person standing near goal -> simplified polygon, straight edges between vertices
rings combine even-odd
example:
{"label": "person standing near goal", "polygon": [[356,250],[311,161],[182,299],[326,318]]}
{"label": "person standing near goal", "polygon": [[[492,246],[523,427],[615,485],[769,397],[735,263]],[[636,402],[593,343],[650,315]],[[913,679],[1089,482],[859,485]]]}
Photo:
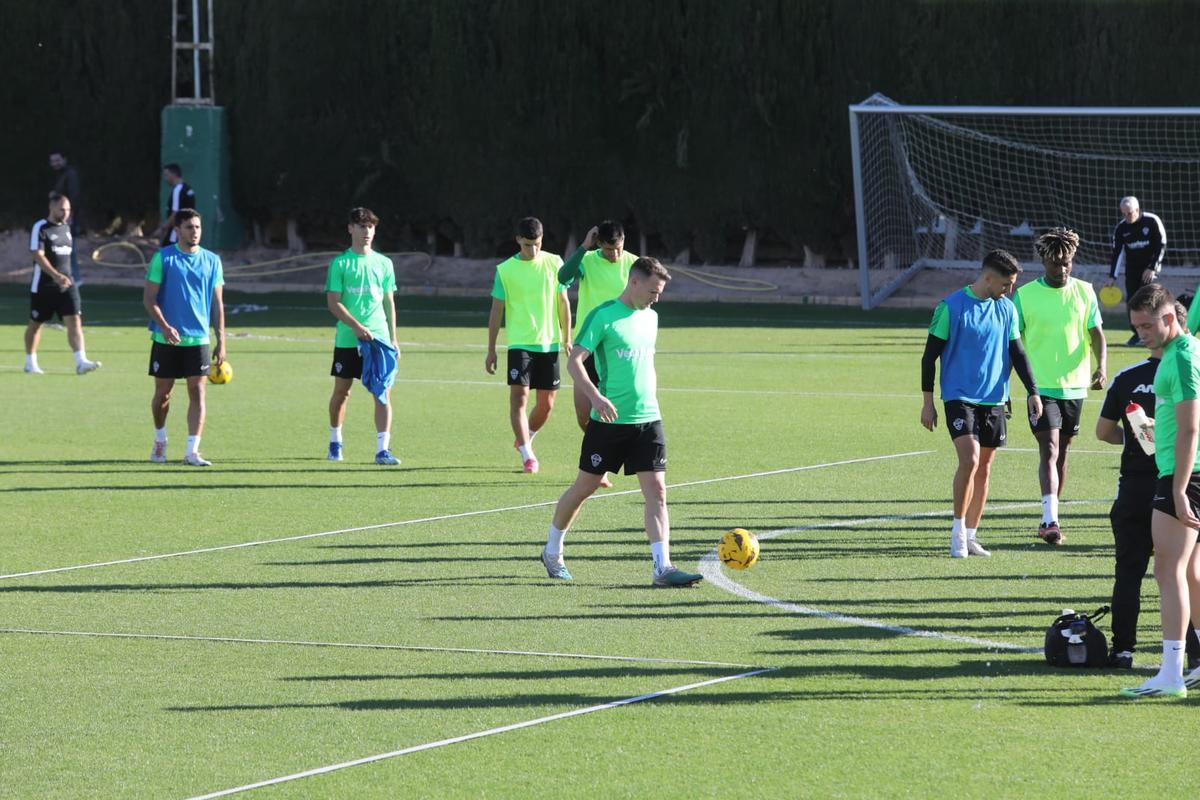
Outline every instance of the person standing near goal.
{"label": "person standing near goal", "polygon": [[[702,580],[703,576],[678,569],[671,563],[665,474],[667,466],[666,442],[656,395],[657,383],[654,361],[659,321],[651,306],[658,301],[671,275],[655,258],[641,257],[632,264],[628,283],[619,297],[595,308],[582,325],[579,338],[568,359],[568,369],[573,380],[582,386],[593,410],[582,443],[577,479],[558,500],[540,560],[552,580],[573,580],[563,558],[565,536],[585,500],[595,492],[606,472],[625,468],[625,473],[636,474],[644,500],[644,523],[653,561],[652,587],[688,587]],[[582,363],[593,354],[601,381],[598,386],[591,381]]]}
{"label": "person standing near goal", "polygon": [[[508,378],[510,390],[510,423],[515,436],[514,447],[519,451],[525,473],[538,473],[540,466],[532,447],[533,437],[549,419],[560,383],[559,350],[562,339],[570,349],[571,314],[565,287],[558,282],[558,271],[563,263],[561,257],[542,250],[544,227],[538,218],[528,217],[518,222],[516,240],[521,251],[497,266],[492,292],[493,299],[488,326],[488,349],[484,364],[487,374],[494,374],[497,367],[497,339],[502,321],[506,331]],[[535,407],[527,418],[526,411],[530,389],[537,390]]]}
{"label": "person standing near goal", "polygon": [[932,393],[937,360],[942,360],[941,393],[945,407],[947,428],[958,456],[958,468],[953,479],[953,519],[950,546],[950,557],[990,556],[976,536],[988,494],[990,471],[996,450],[1005,443],[1009,374],[1014,368],[1028,392],[1027,406],[1031,421],[1042,416],[1042,403],[1021,341],[1014,304],[1008,298],[1021,269],[1017,259],[1005,250],[992,250],[983,259],[981,273],[975,282],[944,299],[935,310],[921,364],[921,381],[924,400],[920,423],[932,432],[938,421]]}
{"label": "person standing near goal", "polygon": [[[1079,246],[1078,233],[1058,226],[1036,239],[1035,245],[1045,271],[1044,276],[1020,287],[1014,296],[1021,333],[1025,341],[1044,412],[1038,420],[1031,419],[1031,428],[1039,446],[1039,475],[1043,512],[1037,535],[1048,544],[1061,545],[1065,538],[1059,521],[1059,503],[1065,483],[1069,446],[1079,430],[1082,406],[1089,389],[1104,389],[1106,385],[1106,346],[1096,294],[1091,284],[1071,277],[1074,256]],[[1096,364],[1094,372],[1089,364],[1093,358]]]}
{"label": "person standing near goal", "polygon": [[1200,550],[1197,546],[1197,533],[1200,528],[1200,473],[1196,472],[1200,437],[1200,342],[1181,327],[1173,296],[1160,284],[1150,284],[1137,291],[1128,301],[1131,320],[1142,341],[1152,349],[1162,348],[1162,360],[1156,372],[1153,387],[1156,400],[1155,433],[1155,460],[1158,478],[1154,492],[1151,525],[1163,631],[1163,661],[1158,673],[1137,687],[1121,689],[1120,695],[1133,698],[1160,696],[1186,697],[1188,688],[1200,685],[1200,667],[1183,676],[1187,620],[1200,618]]}
{"label": "person standing near goal", "polygon": [[[1161,270],[1167,239],[1162,221],[1157,215],[1141,211],[1138,197],[1128,196],[1120,200],[1119,209],[1123,219],[1115,226],[1112,236],[1112,255],[1108,285],[1113,285],[1123,270],[1125,277],[1127,303],[1142,286],[1156,281]],[[1132,337],[1125,343],[1129,346],[1136,346],[1141,342],[1135,330]]]}

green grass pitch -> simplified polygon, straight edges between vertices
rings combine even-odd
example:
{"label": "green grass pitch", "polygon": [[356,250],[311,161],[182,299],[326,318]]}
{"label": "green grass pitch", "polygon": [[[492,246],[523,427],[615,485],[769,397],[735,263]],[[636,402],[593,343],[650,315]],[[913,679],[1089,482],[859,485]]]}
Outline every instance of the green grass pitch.
{"label": "green grass pitch", "polygon": [[[270,307],[228,315],[233,383],[209,388],[209,417],[202,448],[213,469],[184,468],[185,392],[179,388],[169,425],[171,464],[150,464],[148,340],[137,290],[84,289],[89,355],[105,362],[99,373],[76,377],[62,331],[46,331],[40,351],[44,377],[20,372],[26,299],[15,286],[0,298],[0,528],[0,797],[196,797],[409,748],[414,752],[248,791],[242,797],[1152,797],[1200,789],[1189,741],[1200,700],[1119,702],[1116,689],[1141,681],[1146,672],[1050,671],[1038,651],[1045,628],[1063,606],[1092,611],[1111,593],[1112,549],[1107,513],[1117,474],[1117,449],[1093,439],[1099,394],[1088,401],[1064,499],[1065,547],[1048,549],[1033,535],[1040,515],[1033,438],[1018,416],[995,466],[990,512],[979,534],[994,556],[953,561],[947,556],[952,448],[943,426],[932,435],[919,426],[918,362],[928,313],[724,305],[660,304],[658,375],[669,448],[673,558],[696,570],[727,528],[744,527],[764,535],[759,565],[691,590],[653,590],[637,493],[592,499],[566,540],[573,585],[551,585],[537,561],[554,501],[575,475],[580,440],[568,390],[536,444],[543,472],[524,476],[510,442],[503,379],[483,372],[487,301],[403,298],[399,317],[403,349],[392,446],[404,466],[376,468],[370,403],[361,387],[350,400],[343,464],[325,462],[332,322],[319,295],[229,296],[228,303]],[[1139,665],[1158,663],[1157,597],[1152,578],[1145,585]],[[1118,345],[1110,350],[1110,375],[1144,354]],[[606,704],[698,684],[672,694],[609,708]],[[104,562],[122,563],[16,577],[9,575]],[[420,746],[486,732],[493,734],[430,748]],[[637,487],[622,475],[613,493]],[[1115,318],[1113,342],[1127,337]]]}

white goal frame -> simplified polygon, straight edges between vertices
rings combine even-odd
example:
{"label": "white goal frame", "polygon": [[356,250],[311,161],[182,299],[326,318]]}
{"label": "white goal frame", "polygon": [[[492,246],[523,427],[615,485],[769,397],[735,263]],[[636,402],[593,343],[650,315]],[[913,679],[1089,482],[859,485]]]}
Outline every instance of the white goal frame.
{"label": "white goal frame", "polygon": [[[889,179],[872,173],[872,164],[864,164],[863,121],[910,116],[946,130],[970,130],[971,117],[1013,117],[1076,118],[1157,117],[1185,119],[1190,147],[1194,119],[1195,155],[1190,150],[1161,159],[1159,169],[1200,169],[1200,107],[1068,107],[901,105],[878,93],[863,102],[848,107],[862,307],[867,310],[879,305],[923,269],[972,269],[979,266],[979,253],[965,259],[958,244],[981,229],[982,217],[973,223],[926,190],[909,159],[909,144],[897,125],[890,125],[887,145],[872,142],[877,149],[884,148],[890,158],[884,169],[892,171]],[[993,228],[1010,228],[1009,232],[1028,239],[1028,252],[1015,252],[1023,261],[1032,257],[1033,236],[1058,223],[1077,229],[1085,243],[1074,269],[1082,277],[1100,277],[1110,264],[1097,256],[1100,247],[1109,250],[1112,228],[1120,220],[1117,205],[1121,196],[1146,191],[1139,186],[1109,185],[1083,198],[1083,203],[1095,205],[1093,219],[1111,219],[1105,224],[1063,219],[1028,220],[1017,208],[1010,219],[985,220]],[[888,180],[906,194],[907,208],[899,210],[912,241],[891,241],[888,248],[873,239],[867,193],[874,179]],[[1174,256],[1168,274],[1179,276],[1200,276],[1200,236],[1179,238],[1181,220],[1163,217],[1168,234],[1168,256]],[[1064,143],[1061,156],[1065,162],[1078,160],[1119,161],[1123,154],[1112,152],[1100,155],[1080,151],[1070,152]],[[1129,153],[1131,160],[1154,161],[1143,152]],[[990,134],[970,134],[981,139],[994,138],[1004,146],[1012,144]],[[1018,142],[1012,149],[1034,149]],[[1038,156],[1059,151],[1056,145]],[[905,205],[896,197],[891,206]],[[1147,203],[1145,211],[1158,211]]]}

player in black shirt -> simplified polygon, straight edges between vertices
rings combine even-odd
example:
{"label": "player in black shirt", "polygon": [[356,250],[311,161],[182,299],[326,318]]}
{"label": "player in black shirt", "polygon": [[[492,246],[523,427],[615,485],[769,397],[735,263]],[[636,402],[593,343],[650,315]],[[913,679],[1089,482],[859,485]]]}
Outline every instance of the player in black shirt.
{"label": "player in black shirt", "polygon": [[176,224],[176,213],[183,209],[196,209],[196,198],[194,190],[183,180],[182,168],[177,163],[171,163],[164,166],[163,171],[163,179],[171,187],[163,223],[153,234],[154,238],[161,237],[161,246],[166,247],[177,241]]}
{"label": "player in black shirt", "polygon": [[67,197],[51,192],[48,215],[34,224],[30,239],[30,249],[34,263],[30,292],[31,303],[30,318],[25,334],[26,357],[25,372],[35,374],[44,373],[38,364],[37,351],[43,324],[58,316],[67,330],[68,340],[75,357],[77,374],[84,374],[99,368],[102,362],[88,360],[84,347],[79,291],[70,274],[73,239],[68,222],[71,212],[71,203]]}
{"label": "player in black shirt", "polygon": [[[1137,403],[1152,420],[1154,415],[1156,399],[1153,386],[1161,354],[1160,349],[1151,351],[1151,357],[1124,369],[1114,377],[1106,395],[1096,426],[1097,438],[1113,444],[1123,444],[1117,495],[1109,514],[1114,537],[1116,565],[1112,601],[1112,637],[1109,666],[1131,669],[1136,645],[1136,631],[1140,608],[1140,591],[1153,549],[1151,530],[1152,505],[1157,477],[1155,457],[1146,453],[1133,435],[1125,410],[1131,402]],[[1185,645],[1190,669],[1200,666],[1200,642],[1189,624]]]}
{"label": "player in black shirt", "polygon": [[[1119,206],[1123,219],[1114,227],[1109,285],[1115,283],[1121,272],[1125,271],[1126,299],[1130,298],[1141,286],[1156,281],[1161,268],[1166,246],[1166,234],[1162,221],[1157,215],[1141,210],[1139,201],[1135,196],[1123,197]],[[1135,346],[1140,344],[1136,331],[1126,345]]]}

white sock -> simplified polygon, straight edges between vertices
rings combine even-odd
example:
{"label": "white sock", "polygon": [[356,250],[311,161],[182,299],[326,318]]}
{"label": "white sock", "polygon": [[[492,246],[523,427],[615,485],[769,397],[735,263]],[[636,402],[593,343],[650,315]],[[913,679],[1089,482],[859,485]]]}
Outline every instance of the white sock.
{"label": "white sock", "polygon": [[335,427],[331,425],[329,429],[330,437],[330,443],[342,443],[342,427],[340,426]]}
{"label": "white sock", "polygon": [[381,452],[389,449],[390,441],[390,432],[377,432],[377,446],[376,451]]}
{"label": "white sock", "polygon": [[1058,497],[1054,494],[1047,494],[1042,497],[1043,515],[1042,522],[1047,524],[1058,521]]}
{"label": "white sock", "polygon": [[958,536],[962,534],[964,530],[964,523],[962,518],[954,518],[952,526],[952,535]]}
{"label": "white sock", "polygon": [[977,529],[964,528],[966,535],[967,541],[975,541],[977,534]]}
{"label": "white sock", "polygon": [[159,428],[155,428],[155,442],[167,443],[167,431],[165,427]]}
{"label": "white sock", "polygon": [[518,448],[521,455],[522,459],[527,460],[535,458],[532,448],[532,438],[529,445],[520,445]]}
{"label": "white sock", "polygon": [[660,572],[670,565],[669,543],[665,541],[651,543],[651,547],[655,571]]}
{"label": "white sock", "polygon": [[556,557],[561,557],[564,547],[565,530],[559,530],[551,523],[549,527],[549,532],[545,551],[549,556]]}
{"label": "white sock", "polygon": [[27,354],[25,363],[27,368],[33,369],[38,367],[38,360],[36,354]]}
{"label": "white sock", "polygon": [[74,352],[74,356],[75,360],[77,366],[81,366],[87,360],[85,350],[82,349]]}
{"label": "white sock", "polygon": [[1183,674],[1184,654],[1184,642],[1180,640],[1163,640],[1163,662],[1158,676],[1175,683],[1180,682]]}
{"label": "white sock", "polygon": [[200,436],[193,436],[189,435],[187,438],[186,450],[185,455],[189,455],[196,454],[198,451],[201,438]]}

